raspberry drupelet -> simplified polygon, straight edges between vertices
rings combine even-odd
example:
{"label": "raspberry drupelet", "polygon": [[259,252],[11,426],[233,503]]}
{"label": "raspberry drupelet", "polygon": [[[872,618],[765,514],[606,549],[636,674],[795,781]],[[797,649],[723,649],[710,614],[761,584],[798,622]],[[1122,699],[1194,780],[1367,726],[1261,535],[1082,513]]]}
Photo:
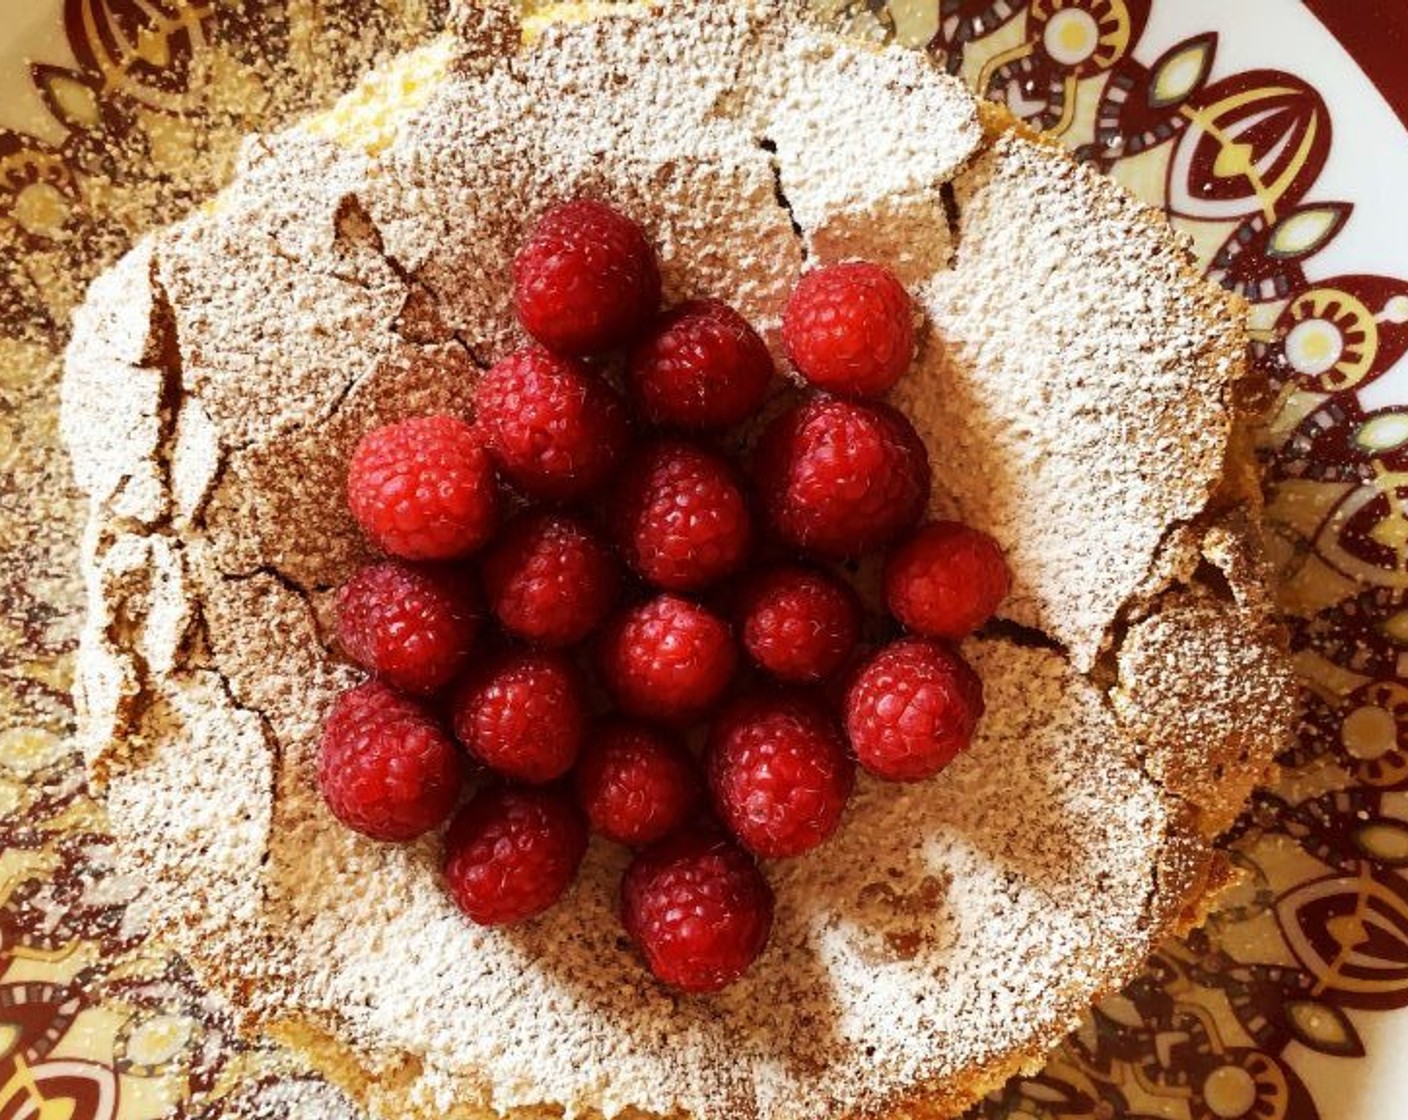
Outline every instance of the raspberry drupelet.
{"label": "raspberry drupelet", "polygon": [[869,262],[855,261],[821,267],[803,276],[789,299],[784,315],[783,340],[790,360],[810,383],[824,390],[848,396],[877,397],[888,391],[908,369],[915,355],[914,308],[906,290],[889,270]]}
{"label": "raspberry drupelet", "polygon": [[981,679],[960,656],[939,643],[913,637],[897,641],[879,651],[856,673],[845,696],[845,727],[857,759],[864,768],[880,778],[904,782],[920,781],[938,773],[969,745],[984,708]]}
{"label": "raspberry drupelet", "polygon": [[631,847],[654,842],[683,825],[701,799],[703,784],[694,759],[680,742],[648,726],[614,717],[603,722],[589,734],[574,774],[577,797],[593,828],[605,838]]}
{"label": "raspberry drupelet", "polygon": [[1011,589],[1011,575],[998,542],[983,532],[958,522],[944,521],[926,525],[892,551],[885,564],[883,582],[886,605],[893,616],[910,631],[927,636],[958,640],[968,635],[990,619]]}
{"label": "raspberry drupelet", "polygon": [[452,724],[455,736],[472,756],[497,773],[514,780],[535,784],[549,782],[567,773],[576,760],[584,732],[586,709],[582,685],[572,664],[560,654],[547,651],[519,651],[506,654],[474,672],[458,687],[452,701]]}
{"label": "raspberry drupelet", "polygon": [[618,564],[605,544],[580,519],[563,514],[527,512],[516,517],[486,551],[481,562],[481,574],[490,608],[506,632],[531,644],[547,648],[560,648],[580,642],[602,622],[614,603],[620,587]]}
{"label": "raspberry drupelet", "polygon": [[761,502],[773,529],[784,543],[826,558],[854,557],[884,546],[915,527],[929,498],[931,479],[926,448],[906,417],[885,405],[815,396],[776,418],[760,438],[753,468]]}
{"label": "raspberry drupelet", "polygon": [[752,661],[782,681],[804,684],[820,682],[838,671],[850,656],[860,637],[861,607],[855,592],[845,583],[812,569],[790,566],[765,571],[749,582],[740,601],[740,638]]}
{"label": "raspberry drupelet", "polygon": [[556,355],[532,345],[503,358],[486,373],[475,390],[476,423],[486,445],[506,480],[528,497],[558,501],[578,497],[601,485],[616,467],[628,441],[628,424],[623,404],[614,392],[594,371],[575,359]]}
{"label": "raspberry drupelet", "polygon": [[737,666],[737,651],[728,625],[706,608],[667,593],[627,611],[605,627],[599,652],[601,678],[624,712],[639,718],[675,724],[687,723],[701,716],[727,689]]}
{"label": "raspberry drupelet", "polygon": [[621,911],[624,927],[657,978],[683,992],[702,993],[718,991],[740,978],[761,954],[767,942],[773,919],[773,892],[751,856],[721,834],[703,831],[687,831],[668,837],[636,855],[622,880]]}
{"label": "raspberry drupelet", "polygon": [[589,355],[607,351],[630,341],[645,329],[660,305],[661,279],[655,252],[640,226],[603,203],[585,198],[549,207],[529,233],[513,261],[514,304],[519,321],[530,335],[555,352],[573,355]]}
{"label": "raspberry drupelet", "polygon": [[461,764],[453,744],[424,707],[373,680],[339,695],[325,722],[319,745],[318,784],[331,813],[346,826],[376,840],[409,841],[438,826],[452,811],[462,783]]}
{"label": "raspberry drupelet", "polygon": [[795,857],[811,850],[831,836],[838,826],[854,784],[854,768],[839,727],[820,704],[798,694],[779,697],[751,696],[731,704],[712,726],[708,748],[708,777],[714,805],[722,821],[746,848],[763,858]]}
{"label": "raspberry drupelet", "polygon": [[752,539],[751,521],[740,477],[725,459],[710,451],[681,440],[666,439],[649,445],[629,461],[613,516],[618,547],[629,565],[648,583],[669,591],[696,591],[736,571],[745,561]]}
{"label": "raspberry drupelet", "polygon": [[499,501],[494,467],[478,433],[462,420],[446,415],[430,415],[375,428],[364,435],[353,452],[348,471],[347,498],[353,516],[371,542],[389,554],[411,560],[444,560],[472,552],[487,541],[498,524]]}
{"label": "raspberry drupelet", "polygon": [[631,353],[627,369],[630,388],[642,414],[653,424],[691,429],[722,429],[742,422],[760,408],[774,374],[774,364],[764,341],[737,311],[717,300],[699,299],[677,306],[661,316],[648,336],[638,343]]}
{"label": "raspberry drupelet", "polygon": [[444,881],[455,904],[471,921],[483,926],[499,926],[519,922],[538,915],[557,902],[575,879],[586,850],[588,837],[585,821],[570,797],[560,788],[519,788],[491,785],[478,793],[456,816],[446,833],[443,869]]}
{"label": "raspberry drupelet", "polygon": [[445,568],[418,568],[395,560],[365,566],[339,590],[337,600],[337,633],[340,644],[352,659],[403,692],[432,694],[453,679],[465,665],[480,624],[479,600],[469,577]]}

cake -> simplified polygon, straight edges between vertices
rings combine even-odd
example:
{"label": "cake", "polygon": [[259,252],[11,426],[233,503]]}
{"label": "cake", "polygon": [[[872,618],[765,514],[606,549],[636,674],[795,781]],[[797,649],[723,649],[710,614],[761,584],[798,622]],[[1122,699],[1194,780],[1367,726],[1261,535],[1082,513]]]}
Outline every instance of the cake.
{"label": "cake", "polygon": [[[76,318],[63,389],[63,431],[91,509],[83,551],[89,605],[75,688],[92,775],[103,784],[123,863],[146,883],[153,919],[250,1026],[283,1038],[379,1117],[586,1115],[804,1118],[952,1114],[1039,1059],[1093,1001],[1131,977],[1161,938],[1199,923],[1232,871],[1215,847],[1293,727],[1294,690],[1265,584],[1251,431],[1257,402],[1236,301],[1203,279],[1163,219],[970,94],[916,54],[848,45],[778,0],[699,6],[678,1],[523,27],[510,4],[463,5],[445,39],[396,63],[325,116],[247,144],[237,178],[212,204],[144,240],[96,283]],[[919,362],[890,400],[914,421],[934,461],[933,516],[959,516],[1002,542],[1015,582],[1001,618],[964,646],[986,687],[988,713],[972,748],[932,783],[893,788],[862,778],[840,833],[813,853],[770,869],[778,905],[771,946],[742,981],[714,997],[682,997],[653,982],[622,940],[612,910],[625,852],[595,840],[569,897],[542,918],[505,932],[469,926],[437,886],[437,837],[397,848],[336,827],[313,781],[318,727],[334,696],[360,677],[330,641],[331,593],[367,555],[340,495],[349,450],[372,425],[433,411],[470,412],[478,373],[519,341],[505,276],[520,234],[549,201],[599,195],[643,224],[659,247],[667,300],[723,294],[776,344],[782,300],[809,264],[860,256],[891,262],[924,312]]]}

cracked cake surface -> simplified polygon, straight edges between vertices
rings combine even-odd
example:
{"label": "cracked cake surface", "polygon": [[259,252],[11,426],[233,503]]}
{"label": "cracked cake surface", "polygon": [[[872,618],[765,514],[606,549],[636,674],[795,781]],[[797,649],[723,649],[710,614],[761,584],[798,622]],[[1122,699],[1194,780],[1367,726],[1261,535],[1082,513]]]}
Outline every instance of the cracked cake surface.
{"label": "cracked cake surface", "polygon": [[[668,4],[545,29],[524,47],[509,6],[464,6],[455,35],[419,54],[419,107],[380,114],[364,90],[349,113],[248,143],[239,177],[213,204],[145,240],[95,284],[76,320],[64,387],[64,434],[92,511],[83,550],[90,605],[76,684],[85,738],[126,862],[146,880],[159,924],[250,1021],[291,1040],[380,1116],[462,1116],[536,1108],[787,1120],[919,1108],[946,1116],[1040,1056],[1093,1000],[1132,974],[1161,936],[1195,922],[1229,874],[1212,843],[1264,774],[1293,720],[1292,687],[1264,590],[1243,430],[1243,338],[1232,301],[1201,279],[1162,220],[1046,143],[984,113],[960,86],[913,53],[852,47],[763,0],[727,5]],[[317,728],[332,699],[360,675],[331,650],[330,593],[367,557],[341,496],[350,447],[370,426],[435,410],[470,414],[479,370],[521,341],[509,304],[508,263],[523,230],[546,204],[572,194],[599,194],[642,223],[660,248],[667,300],[710,294],[732,301],[773,343],[784,298],[807,263],[861,255],[894,262],[925,317],[919,361],[891,399],[913,419],[934,458],[936,514],[954,513],[997,536],[1010,555],[1016,589],[1002,621],[964,647],[985,681],[988,712],[972,749],[930,783],[896,788],[863,777],[839,834],[806,857],[770,866],[778,910],[771,945],[746,978],[720,995],[685,999],[655,985],[618,935],[613,906],[625,852],[594,839],[579,881],[559,907],[519,929],[486,931],[466,924],[438,884],[438,839],[387,847],[335,826],[314,783]]]}

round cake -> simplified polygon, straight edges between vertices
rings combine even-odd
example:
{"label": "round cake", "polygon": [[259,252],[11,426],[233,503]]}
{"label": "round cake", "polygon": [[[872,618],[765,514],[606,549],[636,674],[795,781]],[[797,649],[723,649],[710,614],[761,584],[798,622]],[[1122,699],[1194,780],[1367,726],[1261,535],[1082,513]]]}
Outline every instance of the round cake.
{"label": "round cake", "polygon": [[[463,5],[444,39],[390,66],[328,114],[279,135],[251,139],[234,183],[206,208],[147,238],[96,283],[77,318],[64,381],[64,433],[92,511],[83,547],[89,606],[76,687],[85,738],[125,864],[146,882],[153,919],[249,1023],[289,1041],[377,1116],[449,1118],[504,1114],[810,1118],[952,1114],[1040,1058],[1094,1000],[1131,977],[1160,939],[1197,922],[1232,874],[1215,847],[1294,725],[1294,691],[1264,583],[1251,426],[1259,393],[1244,367],[1240,306],[1201,276],[1163,219],[972,96],[917,54],[852,45],[816,28],[783,2],[609,6],[525,30],[511,4]],[[317,729],[336,695],[361,678],[331,639],[331,594],[368,556],[342,497],[350,449],[369,427],[433,411],[471,415],[479,372],[520,343],[507,276],[522,232],[554,200],[599,197],[639,222],[658,245],[667,301],[721,296],[759,327],[778,356],[781,307],[799,275],[812,265],[862,256],[893,266],[924,316],[917,364],[889,398],[919,429],[934,465],[933,517],[958,517],[998,538],[1014,578],[1001,618],[963,646],[985,684],[987,713],[972,747],[932,782],[893,787],[862,776],[838,835],[801,858],[768,866],[777,908],[771,945],[742,980],[715,996],[681,996],[653,980],[620,932],[615,890],[629,853],[594,838],[577,884],[553,911],[507,931],[469,925],[439,886],[439,837],[387,846],[337,826],[316,788]]]}

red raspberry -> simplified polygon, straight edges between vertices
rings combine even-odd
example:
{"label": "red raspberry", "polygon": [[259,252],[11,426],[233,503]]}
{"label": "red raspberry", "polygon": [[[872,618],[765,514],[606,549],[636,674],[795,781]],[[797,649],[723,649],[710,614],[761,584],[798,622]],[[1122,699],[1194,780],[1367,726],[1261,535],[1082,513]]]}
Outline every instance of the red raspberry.
{"label": "red raspberry", "polygon": [[479,614],[470,581],[445,570],[416,568],[394,560],[365,566],[340,589],[337,600],[337,635],[347,655],[397,688],[419,694],[433,693],[448,683],[464,667],[478,628]]}
{"label": "red raspberry", "polygon": [[380,682],[371,681],[338,696],[323,726],[317,781],[330,810],[341,823],[376,840],[408,841],[438,826],[449,815],[457,800],[462,778],[459,758],[451,740],[419,704],[399,695]]}
{"label": "red raspberry", "polygon": [[704,832],[684,832],[665,839],[636,855],[623,877],[621,899],[622,921],[655,977],[686,993],[716,992],[740,978],[763,951],[771,930],[774,906],[773,892],[751,856],[720,834]]}
{"label": "red raspberry", "polygon": [[462,421],[447,415],[431,415],[391,424],[366,432],[355,449],[348,470],[347,495],[352,514],[371,541],[390,554],[413,560],[447,559],[473,551],[492,535],[498,520],[498,494],[492,463],[476,431]]}
{"label": "red raspberry", "polygon": [[803,276],[791,296],[784,312],[783,341],[791,361],[812,385],[837,393],[866,397],[882,395],[894,385],[909,367],[916,353],[912,303],[905,289],[889,270],[867,262],[849,262],[822,267]]}
{"label": "red raspberry", "polygon": [[775,698],[754,696],[735,703],[722,714],[711,731],[708,750],[708,776],[714,804],[723,822],[744,846],[762,858],[794,857],[817,847],[835,832],[854,785],[854,764],[847,753],[842,733],[820,705],[798,696]]}
{"label": "red raspberry", "polygon": [[944,521],[924,526],[888,556],[884,571],[884,594],[889,611],[908,629],[927,636],[959,640],[990,619],[1011,588],[1011,575],[998,543],[985,533],[960,523]]}
{"label": "red raspberry", "polygon": [[700,429],[728,427],[748,418],[762,403],[775,370],[771,356],[761,337],[734,309],[715,299],[688,301],[661,316],[651,334],[634,348],[629,360],[628,375],[643,412],[652,423]]}
{"label": "red raspberry", "polygon": [[788,544],[828,557],[850,557],[884,546],[916,525],[927,503],[931,480],[926,448],[908,420],[889,406],[818,397],[787,411],[769,426],[759,443],[754,470],[763,504],[776,533]]}
{"label": "red raspberry", "polygon": [[587,828],[578,810],[564,790],[496,786],[483,789],[457,814],[446,833],[443,872],[448,890],[459,909],[479,926],[500,926],[537,916],[558,901],[576,877],[588,844]]}
{"label": "red raspberry", "polygon": [[725,458],[682,441],[667,440],[654,444],[633,459],[626,472],[614,519],[618,544],[628,564],[648,582],[670,591],[694,590],[714,582],[738,569],[745,559],[752,537],[751,522],[740,480]]}
{"label": "red raspberry", "polygon": [[475,403],[478,426],[498,466],[515,486],[529,496],[557,500],[579,496],[604,482],[616,465],[628,438],[626,415],[618,396],[594,373],[575,359],[560,357],[536,346],[516,351],[496,364],[478,383]]}
{"label": "red raspberry", "polygon": [[896,781],[918,781],[935,775],[967,748],[984,709],[981,679],[960,656],[935,642],[918,638],[900,640],[879,651],[855,676],[845,698],[845,727],[860,764],[876,776]]}
{"label": "red raspberry", "polygon": [[602,678],[624,711],[637,717],[672,722],[688,722],[708,708],[726,689],[736,669],[737,653],[727,624],[702,607],[672,595],[662,595],[621,615],[605,632],[599,656]]}
{"label": "red raspberry", "polygon": [[506,655],[462,683],[453,698],[452,720],[455,736],[475,758],[494,771],[512,779],[533,783],[549,782],[565,774],[576,760],[584,732],[585,704],[582,687],[571,664],[559,654],[547,652],[518,652]]}
{"label": "red raspberry", "polygon": [[748,586],[743,595],[740,628],[741,643],[757,664],[783,681],[811,684],[823,680],[841,668],[859,640],[861,619],[860,603],[851,587],[819,572],[799,567],[782,567],[763,573]]}
{"label": "red raspberry", "polygon": [[579,200],[553,206],[540,218],[517,253],[513,265],[514,301],[519,321],[532,337],[551,349],[566,354],[583,355],[613,349],[641,333],[659,308],[661,280],[655,253],[641,227],[606,205],[592,200]]}
{"label": "red raspberry", "polygon": [[536,645],[553,648],[571,645],[585,638],[607,615],[620,588],[617,563],[601,540],[577,519],[565,515],[526,513],[515,519],[484,555],[481,572],[492,611],[507,632]]}
{"label": "red raspberry", "polygon": [[588,739],[575,772],[577,797],[594,829],[609,840],[631,846],[650,844],[681,826],[697,804],[702,786],[694,759],[682,745],[645,726],[618,719],[602,724]]}

